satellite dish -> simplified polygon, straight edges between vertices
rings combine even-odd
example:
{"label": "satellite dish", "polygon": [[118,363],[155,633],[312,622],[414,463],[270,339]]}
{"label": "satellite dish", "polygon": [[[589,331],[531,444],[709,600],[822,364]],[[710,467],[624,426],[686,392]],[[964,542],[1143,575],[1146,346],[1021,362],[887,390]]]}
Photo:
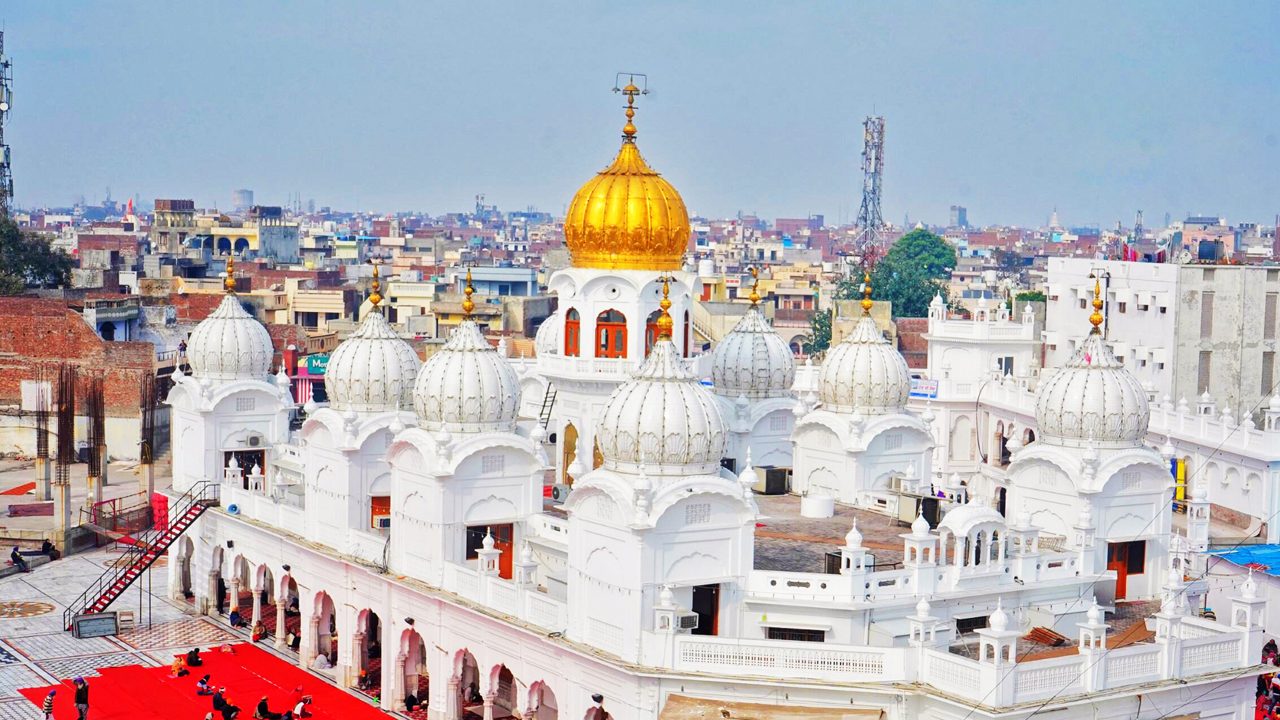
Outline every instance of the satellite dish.
{"label": "satellite dish", "polygon": [[1180,264],[1189,264],[1192,260],[1192,255],[1190,251],[1186,249],[1184,249],[1179,253],[1178,260]]}
{"label": "satellite dish", "polygon": [[228,514],[233,515],[239,515],[240,510],[237,504],[232,503],[228,505],[226,509]]}

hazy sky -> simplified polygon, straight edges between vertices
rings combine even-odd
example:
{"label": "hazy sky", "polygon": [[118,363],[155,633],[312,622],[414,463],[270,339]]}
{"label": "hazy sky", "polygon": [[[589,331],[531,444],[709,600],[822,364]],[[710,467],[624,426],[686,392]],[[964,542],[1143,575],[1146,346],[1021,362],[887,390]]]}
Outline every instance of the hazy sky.
{"label": "hazy sky", "polygon": [[320,0],[11,2],[0,9],[15,75],[15,106],[8,128],[19,204],[67,205],[80,193],[97,203],[109,185],[115,198],[193,197],[199,205],[227,207],[234,188],[252,187],[260,204],[284,204],[291,192],[333,207],[440,212],[470,208],[478,192],[505,209],[562,211],[578,186],[610,161],[618,143],[622,101],[610,92],[616,70],[646,72],[652,89],[636,119],[643,153],[682,193],[691,211],[716,217],[754,211],[768,217],[824,213],[830,222],[855,216],[860,196],[861,120],[873,111],[887,117],[884,216],[945,223],[950,203],[967,205],[972,223],[1043,223],[1056,204],[1065,223],[1111,225],[1143,208],[1150,225],[1191,211],[1270,223],[1280,204],[1280,3],[1082,2],[1058,3],[870,2],[459,2]]}

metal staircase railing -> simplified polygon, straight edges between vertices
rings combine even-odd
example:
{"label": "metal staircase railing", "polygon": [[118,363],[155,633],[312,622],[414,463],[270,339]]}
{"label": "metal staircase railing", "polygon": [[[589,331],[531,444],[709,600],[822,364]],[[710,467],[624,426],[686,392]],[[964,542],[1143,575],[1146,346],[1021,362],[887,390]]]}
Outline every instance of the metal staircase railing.
{"label": "metal staircase railing", "polygon": [[218,504],[219,486],[216,482],[201,481],[170,505],[171,522],[162,527],[158,526],[121,541],[127,543],[125,552],[114,562],[77,598],[69,604],[63,615],[65,629],[71,629],[73,619],[81,614],[102,612],[153,564],[194,521],[210,507]]}
{"label": "metal staircase railing", "polygon": [[547,389],[544,395],[544,400],[540,411],[539,418],[543,429],[546,430],[549,424],[554,403],[557,396],[558,392],[553,385],[548,384]]}

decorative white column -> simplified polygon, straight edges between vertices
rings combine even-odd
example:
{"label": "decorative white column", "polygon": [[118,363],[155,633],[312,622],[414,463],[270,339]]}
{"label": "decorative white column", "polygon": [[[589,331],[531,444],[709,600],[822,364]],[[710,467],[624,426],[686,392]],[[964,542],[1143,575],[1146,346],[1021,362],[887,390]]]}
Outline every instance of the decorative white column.
{"label": "decorative white column", "polygon": [[284,650],[287,646],[286,639],[287,635],[286,620],[286,611],[285,602],[282,598],[276,597],[276,617],[275,648],[278,650]]}
{"label": "decorative white column", "polygon": [[483,698],[483,720],[494,720],[494,707],[495,695],[492,693],[486,693]]}
{"label": "decorative white column", "polygon": [[251,629],[261,621],[262,617],[262,608],[261,601],[263,590],[261,587],[254,587],[252,590],[252,608],[251,621],[250,625]]}
{"label": "decorative white column", "polygon": [[239,611],[239,594],[241,581],[239,577],[233,577],[229,583],[230,589],[230,596],[227,609],[229,616],[231,612]]}

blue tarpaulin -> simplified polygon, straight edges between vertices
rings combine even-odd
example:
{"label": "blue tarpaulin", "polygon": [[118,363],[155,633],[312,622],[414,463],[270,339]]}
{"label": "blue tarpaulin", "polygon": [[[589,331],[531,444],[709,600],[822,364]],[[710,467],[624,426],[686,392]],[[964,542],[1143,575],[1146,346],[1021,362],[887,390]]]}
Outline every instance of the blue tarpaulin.
{"label": "blue tarpaulin", "polygon": [[1280,577],[1280,544],[1262,544],[1260,545],[1245,545],[1222,551],[1209,553],[1242,567],[1251,567],[1256,571],[1265,573],[1269,575]]}

